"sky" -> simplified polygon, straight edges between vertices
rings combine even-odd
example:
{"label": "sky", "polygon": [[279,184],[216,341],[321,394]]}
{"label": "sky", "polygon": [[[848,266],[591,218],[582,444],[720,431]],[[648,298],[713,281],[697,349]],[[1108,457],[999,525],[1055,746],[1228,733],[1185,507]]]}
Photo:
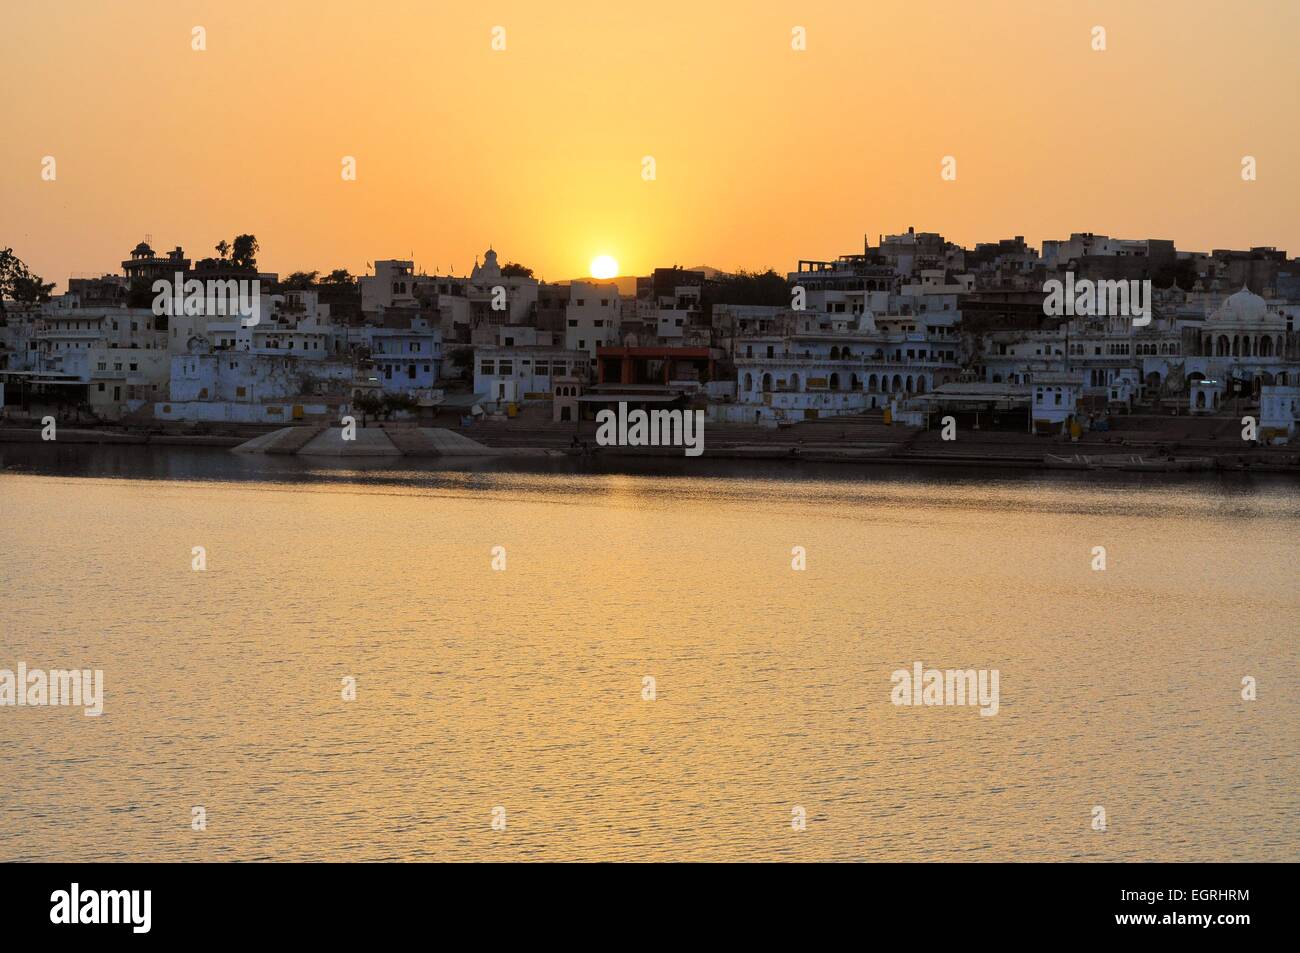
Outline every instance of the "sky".
{"label": "sky", "polygon": [[[833,258],[912,225],[966,245],[1023,234],[1033,245],[1077,231],[1175,240],[1181,249],[1274,245],[1300,255],[1299,3],[1292,0],[1065,2],[894,0],[831,2],[561,0],[532,2],[150,0],[6,2],[0,42],[0,239],[48,281],[115,271],[138,240],[204,258],[220,239],[251,231],[260,241],[262,270],[365,270],[377,258],[412,258],[428,273],[465,273],[487,246],[553,280],[584,276],[596,255],[612,255],[625,275],[674,264],[791,271],[799,258]],[[1257,179],[1242,181],[1242,157],[1255,157]],[[940,178],[945,155],[956,159],[956,180]],[[345,155],[356,159],[355,182],[341,176]],[[1095,26],[1105,28],[1105,51],[1093,50]],[[807,49],[792,49],[795,27],[803,27]],[[203,27],[206,50],[194,50],[194,27]],[[654,179],[644,178],[646,155],[654,158]],[[41,177],[54,157],[54,181]]]}

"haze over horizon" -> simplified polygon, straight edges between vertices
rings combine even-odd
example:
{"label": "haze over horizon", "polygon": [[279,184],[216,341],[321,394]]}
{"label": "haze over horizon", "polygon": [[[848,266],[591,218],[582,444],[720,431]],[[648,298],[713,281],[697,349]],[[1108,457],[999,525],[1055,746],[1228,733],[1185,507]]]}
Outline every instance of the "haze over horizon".
{"label": "haze over horizon", "polygon": [[[583,275],[598,254],[616,257],[625,276],[680,262],[786,272],[801,258],[828,258],[860,250],[863,237],[917,228],[965,245],[1022,235],[1033,245],[1078,231],[1174,240],[1183,251],[1268,245],[1300,251],[1300,133],[1289,119],[1298,73],[1289,43],[1300,24],[1300,5],[1278,1],[1251,4],[1249,17],[1225,3],[1094,3],[1083,12],[1014,0],[986,4],[841,10],[820,3],[657,4],[652,12],[587,1],[547,10],[504,0],[490,8],[393,3],[367,11],[351,2],[174,4],[143,0],[126,7],[82,3],[12,7],[0,46],[0,74],[13,94],[0,151],[0,239],[48,281],[111,271],[147,233],[161,251],[180,244],[195,259],[240,231],[258,235],[264,271],[365,269],[376,258],[413,258],[425,271],[466,273],[487,246],[555,281]],[[956,157],[956,181],[939,178],[943,156]],[[1241,160],[1257,159],[1258,181],[1242,181]],[[1106,51],[1090,47],[1094,24],[1106,27]],[[356,182],[339,176],[344,156],[356,157]],[[56,181],[40,177],[46,155],[57,159]],[[807,50],[790,48],[795,26],[806,29]],[[204,27],[206,50],[191,49],[193,27]],[[642,179],[644,155],[655,158],[655,180]],[[504,27],[505,50],[491,49],[496,26]]]}

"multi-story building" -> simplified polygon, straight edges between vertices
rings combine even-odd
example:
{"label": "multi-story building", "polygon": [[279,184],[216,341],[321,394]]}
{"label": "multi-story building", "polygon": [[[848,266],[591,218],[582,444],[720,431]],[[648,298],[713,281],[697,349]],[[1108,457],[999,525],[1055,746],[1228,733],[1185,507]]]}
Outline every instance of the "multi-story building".
{"label": "multi-story building", "polygon": [[373,365],[374,375],[384,393],[405,393],[415,395],[431,391],[440,378],[443,355],[440,329],[421,318],[412,318],[407,327],[365,327],[350,329],[349,340],[366,348],[369,362]]}
{"label": "multi-story building", "polygon": [[129,258],[120,263],[128,283],[142,282],[148,285],[159,279],[172,280],[177,272],[184,274],[189,270],[191,263],[180,246],[162,256],[156,254],[147,241],[142,241],[132,251]]}
{"label": "multi-story building", "polygon": [[618,342],[622,310],[622,304],[617,284],[575,281],[569,285],[569,300],[566,310],[565,347],[569,350],[586,352],[591,366],[595,364],[597,348]]}
{"label": "multi-story building", "polygon": [[31,334],[30,343],[36,346],[29,370],[48,380],[62,379],[64,386],[84,386],[85,402],[95,414],[113,420],[166,393],[168,363],[166,332],[158,328],[160,320],[148,309],[65,307],[71,303],[65,297],[45,307]]}
{"label": "multi-story building", "polygon": [[483,398],[485,403],[501,410],[507,405],[551,398],[556,380],[562,377],[584,381],[590,378],[591,360],[587,352],[548,344],[518,344],[510,346],[491,346],[476,348],[473,392]]}

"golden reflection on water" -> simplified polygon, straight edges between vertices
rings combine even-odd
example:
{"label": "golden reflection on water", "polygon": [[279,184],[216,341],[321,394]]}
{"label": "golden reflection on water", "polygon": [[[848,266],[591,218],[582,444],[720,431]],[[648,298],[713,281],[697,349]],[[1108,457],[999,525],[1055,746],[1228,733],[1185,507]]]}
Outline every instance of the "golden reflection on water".
{"label": "golden reflection on water", "polygon": [[[1297,850],[1296,568],[1300,501],[1288,483],[1232,488],[1211,482],[1094,484],[1042,478],[967,483],[950,477],[803,480],[467,471],[401,476],[318,470],[310,481],[276,483],[78,478],[0,473],[0,665],[104,668],[106,713],[96,720],[66,709],[0,708],[6,779],[0,804],[0,859],[637,859],[1296,860]],[[938,668],[998,668],[1001,712],[985,719],[974,708],[893,707],[889,673],[919,660]],[[191,571],[191,547],[206,546],[209,570]],[[356,676],[358,700],[341,700],[340,678]],[[791,571],[791,547],[807,548],[808,570]],[[1259,699],[1240,699],[1244,675],[1258,678]],[[1108,570],[1091,571],[1092,547],[1106,546]],[[189,829],[194,805],[207,808],[207,831]],[[1105,806],[1108,831],[1090,829],[1093,806]],[[491,570],[491,548],[505,546],[507,570]],[[793,807],[807,810],[807,831],[791,830]],[[506,808],[507,830],[490,825],[496,805]],[[656,700],[641,699],[645,675],[655,678]]]}

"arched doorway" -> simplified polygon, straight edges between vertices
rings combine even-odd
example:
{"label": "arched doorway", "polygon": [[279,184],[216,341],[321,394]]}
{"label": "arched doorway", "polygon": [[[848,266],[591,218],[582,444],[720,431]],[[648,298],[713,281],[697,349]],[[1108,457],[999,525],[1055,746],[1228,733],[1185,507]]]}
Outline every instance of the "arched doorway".
{"label": "arched doorway", "polygon": [[772,392],[772,377],[770,373],[764,373],[761,379],[761,387],[763,392],[768,393]]}

